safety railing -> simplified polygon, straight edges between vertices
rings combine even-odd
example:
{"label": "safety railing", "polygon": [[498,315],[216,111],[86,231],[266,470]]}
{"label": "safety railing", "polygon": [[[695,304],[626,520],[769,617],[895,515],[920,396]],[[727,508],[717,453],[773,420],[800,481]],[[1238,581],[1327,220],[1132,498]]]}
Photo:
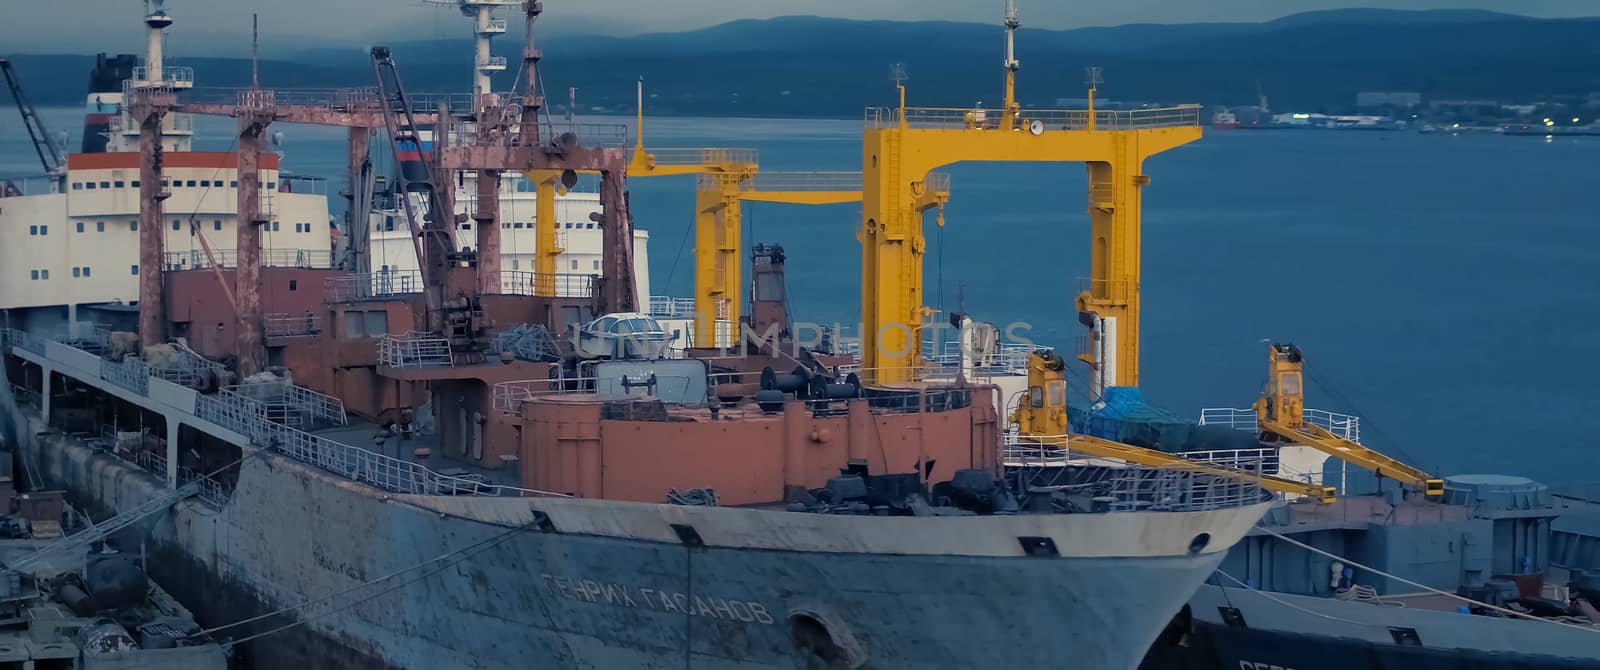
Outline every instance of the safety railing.
{"label": "safety railing", "polygon": [[360,273],[330,277],[324,280],[324,301],[328,303],[339,303],[388,298],[420,293],[424,287],[420,270],[393,270],[369,273]]}
{"label": "safety railing", "polygon": [[[862,190],[862,172],[760,172],[750,177],[746,183],[748,190],[760,192],[853,192]],[[705,180],[713,175],[701,175],[702,189],[706,189]]]}
{"label": "safety railing", "polygon": [[[1355,416],[1311,408],[1303,409],[1303,417],[1306,422],[1323,428],[1341,438],[1354,442],[1360,443],[1360,418]],[[1219,425],[1247,432],[1259,432],[1256,411],[1252,408],[1207,408],[1201,410],[1200,425]]]}
{"label": "safety railing", "polygon": [[260,404],[262,411],[258,413],[269,420],[290,425],[304,425],[310,423],[339,426],[348,425],[347,415],[341,400],[293,383],[285,379],[242,384],[225,387],[222,392],[236,396],[244,401]]}
{"label": "safety railing", "polygon": [[377,342],[379,366],[393,368],[448,367],[453,366],[453,358],[448,339],[431,333],[409,331],[401,335],[385,335]]}
{"label": "safety railing", "polygon": [[507,32],[508,27],[508,23],[506,19],[489,19],[486,24],[477,31],[484,34],[495,34]]}
{"label": "safety railing", "polygon": [[1067,447],[1068,436],[1022,438],[1008,433],[1003,446],[1003,463],[1031,478],[1030,485],[1043,484],[1070,493],[1084,493],[1107,511],[1196,511],[1235,508],[1260,503],[1272,496],[1248,472],[1242,472],[1235,478],[1180,465],[1153,467],[1074,452]]}
{"label": "safety railing", "polygon": [[[1026,374],[1028,359],[1033,353],[1047,348],[1040,345],[1016,343],[1000,343],[995,351],[974,360],[975,373],[991,375],[1019,375]],[[954,341],[936,342],[924,341],[922,355],[927,367],[942,374],[952,374],[961,366],[963,355],[960,342]]]}
{"label": "safety railing", "polygon": [[481,60],[478,64],[479,69],[490,70],[504,70],[507,66],[507,58],[498,56],[494,56]]}
{"label": "safety railing", "polygon": [[158,73],[147,66],[136,66],[132,73],[132,81],[139,85],[159,83],[172,88],[181,88],[192,87],[194,80],[194,72],[192,67],[178,66],[162,67]]}
{"label": "safety railing", "polygon": [[[512,381],[496,383],[493,388],[493,407],[496,411],[510,415],[519,415],[523,403],[540,397],[582,395],[602,397],[595,389],[599,385],[642,390],[634,393],[650,393],[663,398],[684,399],[685,403],[674,401],[669,404],[703,406],[703,398],[685,399],[685,394],[694,382],[691,378],[679,375],[652,375],[646,378],[622,377],[599,378],[595,377],[573,378],[558,378]],[[708,386],[715,386],[715,375],[708,380]]]}
{"label": "safety railing", "polygon": [[650,296],[649,307],[649,315],[656,318],[671,319],[691,319],[696,317],[695,299],[689,298],[666,296]]}
{"label": "safety railing", "polygon": [[21,177],[0,177],[0,198],[17,197],[58,193],[62,191],[60,180],[47,176],[25,176]]}
{"label": "safety railing", "polygon": [[102,359],[101,364],[100,375],[103,380],[126,390],[142,395],[146,395],[148,391],[148,380],[151,375],[147,367],[142,360],[129,356],[120,361],[114,361],[107,359]]}
{"label": "safety railing", "polygon": [[[1002,110],[981,108],[891,108],[873,107],[866,110],[865,122],[871,128],[887,128],[899,125],[903,114],[906,127],[916,129],[978,130],[1003,130],[1007,119]],[[1202,108],[1198,105],[1181,105],[1176,107],[1127,110],[1095,110],[1092,115],[1097,130],[1127,130],[1200,126]],[[1013,121],[1012,131],[1031,131],[1036,121],[1042,126],[1041,132],[1088,130],[1091,116],[1089,110],[1021,110]]]}
{"label": "safety railing", "polygon": [[[164,268],[169,271],[208,269],[213,267],[213,259],[217,267],[228,268],[237,267],[237,254],[235,249],[212,249],[209,255],[205,250],[195,250],[164,253]],[[292,267],[310,269],[326,269],[332,267],[332,252],[325,250],[291,249],[282,248],[278,249],[262,249],[261,254],[262,266],[277,267]]]}
{"label": "safety railing", "polygon": [[213,379],[221,379],[226,373],[226,367],[199,354],[179,343],[164,346],[159,355],[152,349],[145,349],[144,362],[149,376],[159,378],[182,386],[193,386],[204,376],[208,375]]}
{"label": "safety railing", "polygon": [[280,173],[277,185],[277,192],[287,194],[328,195],[328,180],[318,177],[295,175],[288,175]]}
{"label": "safety railing", "polygon": [[759,153],[756,149],[726,148],[652,148],[646,150],[647,159],[651,164],[659,166],[722,165],[748,165],[753,167],[758,163]]}
{"label": "safety railing", "polygon": [[[542,144],[547,144],[568,136],[574,136],[580,145],[593,148],[625,148],[629,146],[628,126],[621,124],[571,124],[552,122],[539,124],[539,131]],[[451,146],[492,146],[517,144],[521,141],[519,128],[514,124],[505,128],[503,132],[492,132],[485,136],[479,136],[479,124],[475,122],[457,122],[447,124],[442,137],[436,134],[436,143]]]}
{"label": "safety railing", "polygon": [[[215,394],[196,395],[195,416],[242,435],[258,446],[270,449],[323,470],[394,493],[426,495],[526,496],[569,496],[562,494],[488,483],[478,478],[437,473],[420,464],[399,459],[342,443],[269,420],[261,404],[228,389]],[[108,380],[105,364],[121,368],[121,374],[140,381],[139,394],[147,394],[148,374],[131,376],[147,368],[134,358],[122,363],[103,362],[102,378]],[[21,347],[23,342],[39,342],[39,351],[43,351],[42,341],[20,331],[5,329],[4,344]],[[213,482],[202,487],[208,501],[220,507],[228,499],[225,489]],[[166,464],[163,456],[157,454],[145,461],[147,468],[164,477]],[[198,473],[180,471],[180,478],[187,482],[199,477]]]}
{"label": "safety railing", "polygon": [[500,293],[508,295],[537,295],[541,293],[566,298],[591,298],[594,294],[594,276],[578,274],[557,274],[547,278],[528,271],[501,271],[500,276]]}
{"label": "safety railing", "polygon": [[39,355],[45,355],[45,339],[22,330],[8,328],[4,330],[6,345],[23,349]]}
{"label": "safety railing", "polygon": [[263,316],[263,326],[266,337],[301,337],[315,335],[322,332],[322,320],[320,315],[309,313],[300,314],[282,313],[272,313]]}

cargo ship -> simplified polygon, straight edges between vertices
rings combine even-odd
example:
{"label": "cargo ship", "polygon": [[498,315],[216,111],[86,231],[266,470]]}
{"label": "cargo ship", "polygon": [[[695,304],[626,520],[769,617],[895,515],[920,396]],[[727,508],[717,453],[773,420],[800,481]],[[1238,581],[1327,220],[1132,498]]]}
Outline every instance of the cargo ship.
{"label": "cargo ship", "polygon": [[[373,49],[377,89],[290,96],[251,87],[226,104],[187,97],[193,73],[161,65],[159,49],[172,17],[154,0],[145,13],[150,49],[115,101],[140,147],[103,177],[67,168],[63,184],[118,182],[137,206],[136,268],[117,284],[122,310],[80,320],[73,305],[107,300],[65,298],[66,329],[26,302],[5,304],[19,316],[3,334],[15,458],[25,473],[119,530],[111,543],[146,555],[146,570],[255,667],[498,668],[533,662],[554,667],[969,667],[981,664],[1047,664],[1068,656],[1091,668],[1133,668],[1175,612],[1270,507],[1274,495],[1244,470],[1130,464],[1031,487],[1007,470],[1004,413],[1028,379],[1017,358],[1034,354],[999,342],[994,327],[956,318],[956,341],[921,348],[920,233],[905,232],[949,192],[914,148],[937,145],[950,162],[984,157],[969,147],[990,144],[1011,161],[1066,160],[1124,166],[1199,137],[1199,107],[1129,112],[1022,111],[1009,92],[1018,62],[1007,53],[1007,104],[997,112],[890,107],[869,113],[863,171],[852,188],[811,183],[809,200],[862,199],[867,266],[859,355],[839,335],[810,342],[788,312],[781,246],[750,246],[752,279],[745,309],[736,208],[697,211],[697,286],[690,313],[646,294],[626,179],[664,173],[699,174],[737,196],[762,184],[737,150],[661,151],[610,143],[618,130],[544,122],[533,31],[541,3],[462,1],[480,41],[504,30],[494,7],[520,5],[530,28],[524,53],[527,89],[518,97],[475,86],[472,96],[428,99],[405,92],[393,52]],[[351,127],[350,199],[369,220],[349,231],[358,259],[390,225],[410,232],[416,271],[374,261],[270,264],[259,240],[279,220],[263,204],[284,182],[265,149],[270,123],[289,120]],[[224,113],[240,120],[239,151],[205,158],[234,199],[234,255],[200,245],[204,263],[165,264],[166,226],[190,152],[161,145],[182,114]],[[1107,385],[1134,375],[1137,314],[1119,274],[1079,297],[1094,313],[1097,375]],[[523,277],[505,275],[503,190],[525,176],[535,195],[533,268]],[[598,247],[588,268],[561,273],[558,226],[577,222]],[[586,175],[597,175],[596,209],[576,221],[547,207]],[[367,140],[379,128],[397,165],[385,197],[372,175]],[[1140,182],[1091,172],[1095,192],[1136,204]],[[1136,231],[1138,209],[1105,206],[1098,236]],[[1137,134],[1134,153],[1105,154],[1109,133]],[[505,66],[480,57],[476,75]]]}

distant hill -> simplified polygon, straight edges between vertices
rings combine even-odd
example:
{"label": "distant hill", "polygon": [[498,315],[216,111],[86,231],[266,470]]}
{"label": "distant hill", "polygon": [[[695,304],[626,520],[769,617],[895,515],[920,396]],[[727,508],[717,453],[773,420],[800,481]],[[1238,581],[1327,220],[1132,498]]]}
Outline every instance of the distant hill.
{"label": "distant hill", "polygon": [[[1524,99],[1536,96],[1584,95],[1600,87],[1600,19],[1537,19],[1483,11],[1411,12],[1357,9],[1300,14],[1264,23],[1146,24],[1067,30],[1023,29],[1019,37],[1020,94],[1025,105],[1045,108],[1060,98],[1081,98],[1082,67],[1092,64],[1106,68],[1102,95],[1117,100],[1243,104],[1254,102],[1257,82],[1280,109],[1333,110],[1349,106],[1359,90],[1408,90],[1434,98]],[[997,104],[1000,80],[1000,28],[990,25],[943,22],[862,21],[796,16],[764,20],[743,20],[687,32],[618,37],[558,35],[539,41],[546,55],[542,71],[551,99],[564,100],[565,87],[577,86],[582,108],[631,109],[635,78],[646,78],[652,113],[856,116],[865,105],[891,103],[890,63],[903,62],[908,67],[913,105]],[[367,85],[372,75],[364,48],[355,46],[301,51],[262,66],[263,81],[276,88]],[[466,38],[392,44],[406,84],[413,91],[461,90],[471,67]],[[90,58],[21,55],[15,59],[36,101],[80,101]],[[205,86],[238,86],[248,81],[248,64],[234,59],[191,60]],[[520,57],[514,38],[499,43],[514,69],[498,80],[508,87]]]}

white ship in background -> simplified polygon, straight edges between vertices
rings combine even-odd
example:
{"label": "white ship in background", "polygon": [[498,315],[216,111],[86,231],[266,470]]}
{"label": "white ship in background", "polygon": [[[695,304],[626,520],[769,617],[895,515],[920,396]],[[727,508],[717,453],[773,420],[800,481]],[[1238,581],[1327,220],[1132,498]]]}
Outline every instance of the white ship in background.
{"label": "white ship in background", "polygon": [[[142,66],[137,55],[99,56],[90,77],[80,152],[68,153],[56,145],[22,92],[21,74],[4,67],[26,126],[40,150],[45,175],[0,178],[0,305],[9,327],[36,332],[86,334],[92,324],[131,329],[138,299],[139,127],[124,103],[125,91],[154,81],[182,92],[195,84],[193,68],[165,65],[162,32],[174,22],[159,3],[150,3],[144,19],[148,43]],[[167,113],[160,136],[168,197],[163,203],[164,269],[232,268],[235,263],[238,174],[236,153],[193,151],[194,119],[189,113]],[[354,260],[346,248],[351,232],[330,217],[328,180],[284,171],[282,152],[263,154],[260,167],[260,200],[267,223],[260,234],[265,266],[328,269],[348,266]],[[529,293],[535,253],[536,195],[525,177],[508,173],[501,184],[502,263],[509,292],[526,283]],[[560,222],[558,271],[575,275],[600,275],[600,233],[588,216],[600,209],[598,193],[581,187],[558,196],[556,211]],[[420,272],[404,213],[392,194],[377,193],[368,220],[371,273],[387,273],[401,284]],[[472,247],[474,174],[466,174],[455,209],[464,221],[458,228],[459,245]],[[648,303],[648,231],[635,231],[635,268],[641,305]],[[378,142],[373,154],[378,165],[394,164],[385,142]],[[489,69],[479,68],[477,82],[486,88]],[[479,33],[484,45],[490,33]]]}

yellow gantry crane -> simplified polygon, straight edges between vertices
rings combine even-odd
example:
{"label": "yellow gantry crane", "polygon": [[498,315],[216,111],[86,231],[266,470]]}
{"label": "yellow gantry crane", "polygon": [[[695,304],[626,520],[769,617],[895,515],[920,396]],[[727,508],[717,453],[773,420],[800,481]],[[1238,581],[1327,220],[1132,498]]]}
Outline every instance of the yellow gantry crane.
{"label": "yellow gantry crane", "polygon": [[1083,356],[1092,366],[1096,394],[1113,385],[1132,386],[1138,383],[1138,346],[1141,188],[1151,181],[1141,170],[1145,158],[1201,138],[1199,105],[1127,111],[1095,110],[1093,95],[1098,78],[1092,75],[1088,110],[1023,110],[1015,98],[1015,75],[1021,64],[1014,55],[1014,34],[1019,25],[1013,5],[1006,15],[1005,99],[1000,110],[906,107],[904,82],[899,83],[900,107],[869,109],[863,139],[863,224],[857,236],[863,245],[862,286],[862,368],[869,381],[881,383],[905,381],[920,367],[921,322],[927,313],[923,303],[923,258],[926,242],[915,203],[929,190],[928,172],[944,165],[965,161],[1014,162],[1079,162],[1087,164],[1091,243],[1091,278],[1076,302],[1079,311],[1089,315],[1093,329],[1090,350]]}
{"label": "yellow gantry crane", "polygon": [[[817,206],[855,203],[863,200],[862,174],[858,172],[763,172],[743,173],[721,172],[702,174],[698,179],[696,195],[696,276],[697,346],[714,346],[737,341],[742,315],[741,206],[745,201]],[[943,226],[943,209],[950,198],[950,180],[947,174],[931,174],[928,189],[912,204],[916,211],[938,210],[938,225]],[[727,337],[719,337],[714,328],[720,323],[728,323]]]}
{"label": "yellow gantry crane", "polygon": [[1182,470],[1256,483],[1267,490],[1305,496],[1323,503],[1332,503],[1337,497],[1333,487],[1310,483],[1192,460],[1179,455],[1086,435],[1070,433],[1066,403],[1065,360],[1051,350],[1030,354],[1027,366],[1028,388],[1024,398],[1010,418],[1018,427],[1020,440],[1023,444],[1128,462],[1151,467]]}
{"label": "yellow gantry crane", "polygon": [[1269,349],[1269,377],[1266,392],[1254,405],[1257,415],[1257,425],[1264,439],[1272,439],[1307,446],[1423,491],[1426,496],[1435,497],[1444,495],[1444,481],[1356,442],[1340,437],[1327,429],[1304,421],[1303,354],[1296,345],[1273,343]]}

